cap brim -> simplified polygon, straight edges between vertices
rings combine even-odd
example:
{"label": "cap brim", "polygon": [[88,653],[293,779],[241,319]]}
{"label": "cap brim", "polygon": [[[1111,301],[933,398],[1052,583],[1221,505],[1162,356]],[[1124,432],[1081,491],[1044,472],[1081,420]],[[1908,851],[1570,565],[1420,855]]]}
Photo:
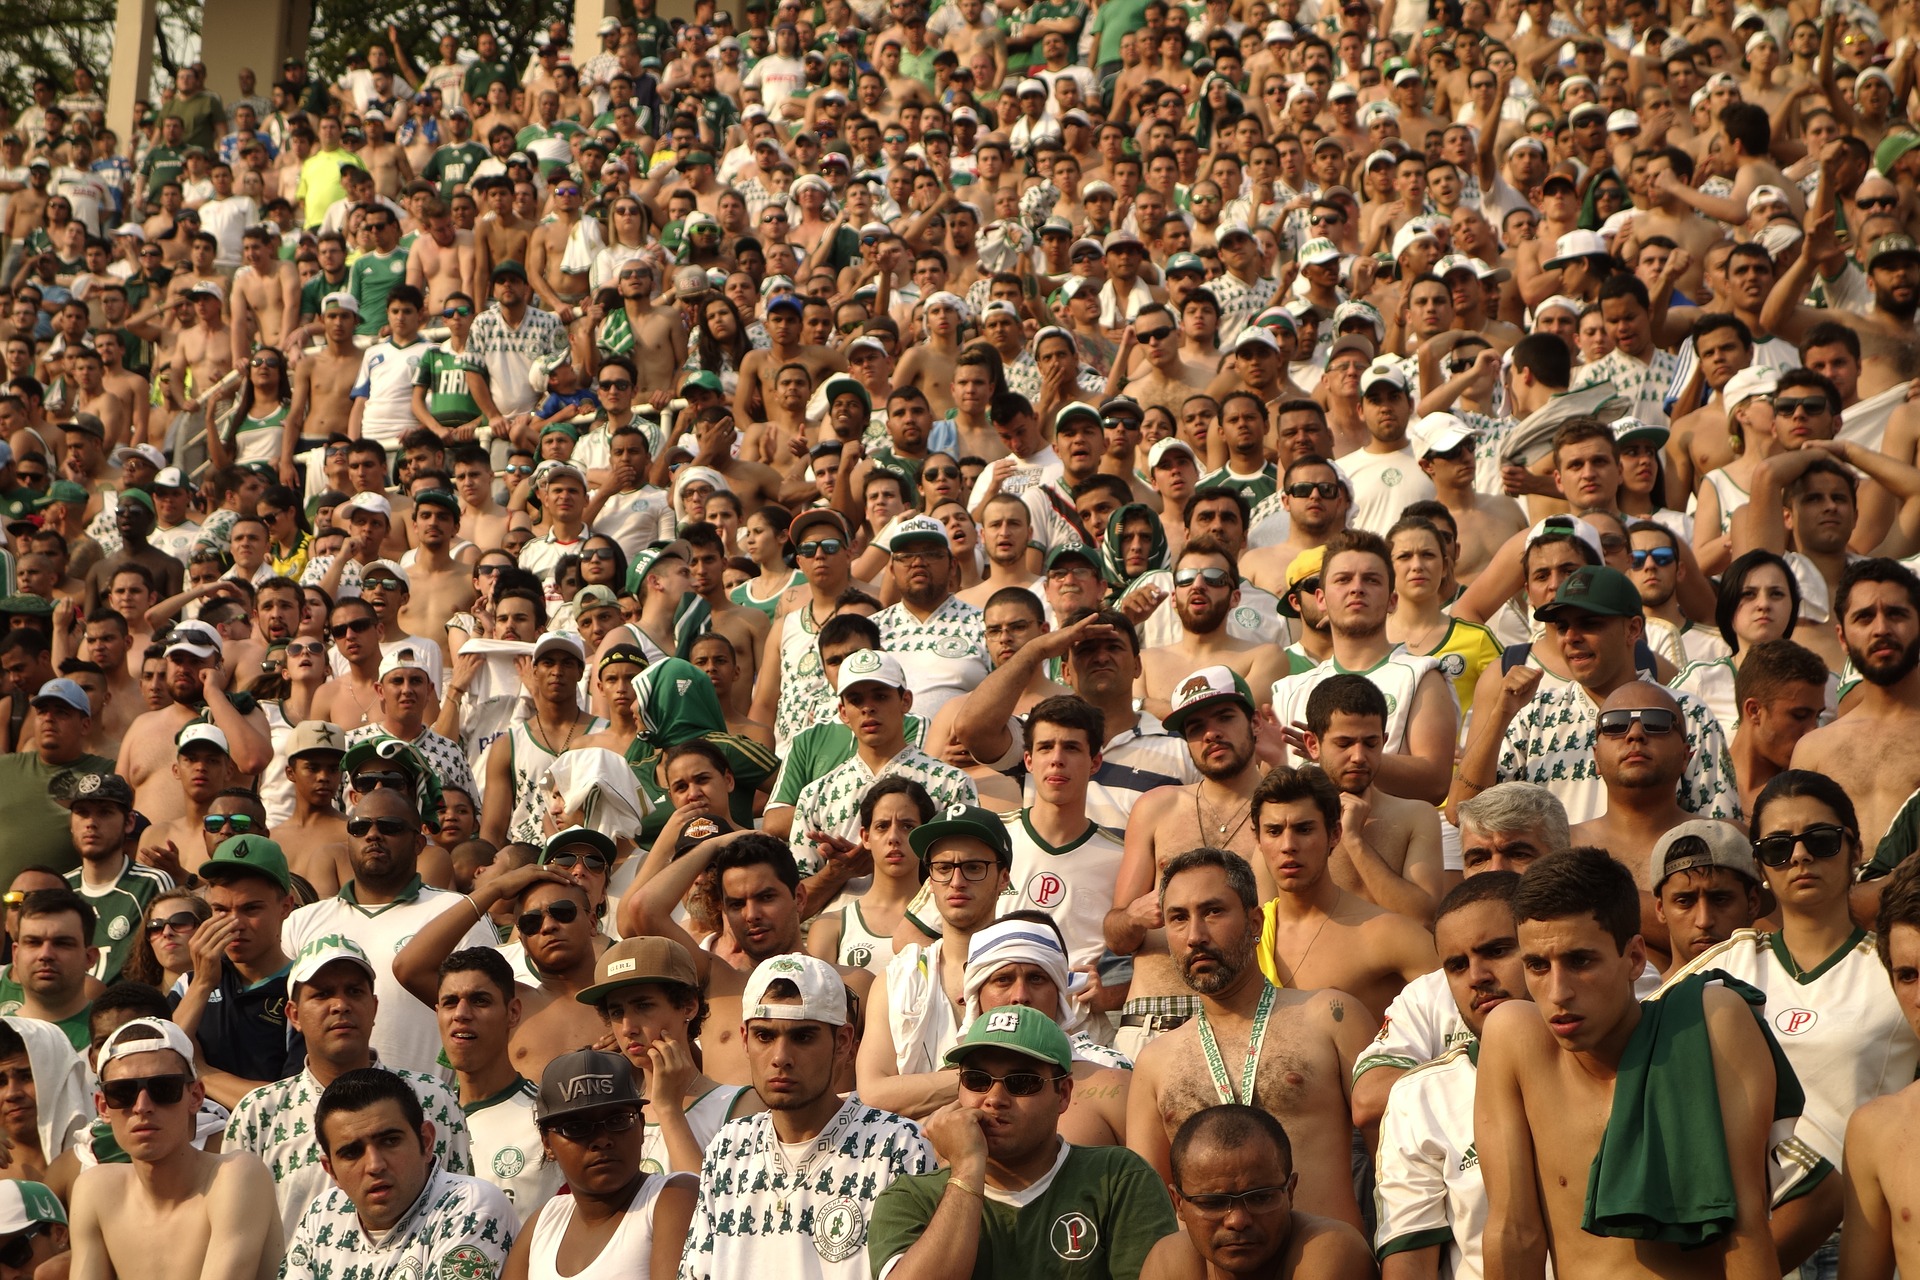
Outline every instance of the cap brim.
{"label": "cap brim", "polygon": [[1231,701],[1243,707],[1251,717],[1255,710],[1250,700],[1236,691],[1218,692],[1197,700],[1171,712],[1162,722],[1169,731],[1179,733],[1187,718],[1222,701]]}
{"label": "cap brim", "polygon": [[959,837],[977,840],[994,851],[998,858],[1005,852],[1005,831],[995,833],[966,818],[949,819],[937,819],[915,828],[909,835],[909,844],[917,856],[924,860],[934,845],[944,839]]}

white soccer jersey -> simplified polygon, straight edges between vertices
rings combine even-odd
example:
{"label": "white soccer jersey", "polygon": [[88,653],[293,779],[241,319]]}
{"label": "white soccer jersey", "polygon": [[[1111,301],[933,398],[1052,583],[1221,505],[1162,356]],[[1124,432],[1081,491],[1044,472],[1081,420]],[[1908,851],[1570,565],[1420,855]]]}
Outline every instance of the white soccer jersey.
{"label": "white soccer jersey", "polygon": [[561,1188],[564,1178],[558,1164],[544,1159],[539,1131],[534,1119],[534,1103],[539,1088],[531,1081],[517,1074],[512,1085],[497,1095],[462,1105],[475,1175],[502,1190],[522,1222],[531,1220],[540,1207]]}
{"label": "white soccer jersey", "polygon": [[1792,961],[1780,934],[1742,930],[1675,972],[1666,984],[1693,973],[1718,969],[1766,994],[1765,1019],[1799,1079],[1807,1100],[1795,1134],[1836,1167],[1840,1167],[1846,1125],[1854,1110],[1867,1101],[1912,1084],[1920,1057],[1920,1042],[1902,1014],[1876,950],[1874,935],[1858,929],[1838,951],[1807,972]]}
{"label": "white soccer jersey", "polygon": [[1367,1071],[1379,1066],[1408,1070],[1429,1062],[1474,1038],[1461,1016],[1443,970],[1437,969],[1408,982],[1391,1001],[1377,1035],[1355,1062],[1353,1077],[1356,1081]]}
{"label": "white soccer jersey", "polygon": [[[1347,671],[1332,657],[1307,671],[1276,680],[1272,686],[1272,709],[1283,725],[1306,722],[1308,701],[1318,685],[1336,674],[1364,675],[1386,698],[1388,713],[1385,751],[1392,753],[1404,753],[1410,710],[1421,679],[1438,665],[1434,659],[1407,654],[1403,647],[1397,647],[1380,662],[1365,670]],[[1297,766],[1308,762],[1289,751],[1289,764]]]}
{"label": "white soccer jersey", "polygon": [[1394,1084],[1381,1122],[1376,1164],[1376,1255],[1382,1257],[1441,1244],[1445,1261],[1439,1274],[1458,1280],[1477,1280],[1482,1275],[1481,1240],[1489,1210],[1475,1145],[1474,1112],[1478,1043],[1470,1040],[1437,1060],[1415,1069]]}
{"label": "white soccer jersey", "polygon": [[350,396],[367,401],[362,418],[362,437],[396,446],[399,439],[418,425],[412,415],[412,398],[414,382],[421,358],[434,345],[421,339],[402,348],[384,339],[367,348]]}
{"label": "white soccer jersey", "polygon": [[291,1236],[279,1280],[493,1280],[501,1275],[519,1225],[518,1214],[499,1189],[486,1182],[435,1168],[415,1205],[376,1241],[367,1236],[351,1198],[332,1183],[311,1202]]}
{"label": "white soccer jersey", "polygon": [[1046,913],[1062,930],[1072,965],[1096,964],[1104,950],[1102,924],[1113,897],[1113,887],[1123,854],[1124,834],[1090,823],[1080,838],[1060,847],[1047,844],[1032,828],[1029,808],[1002,814],[1013,848],[1010,881],[1000,900],[999,915],[1018,909],[1037,909]]}

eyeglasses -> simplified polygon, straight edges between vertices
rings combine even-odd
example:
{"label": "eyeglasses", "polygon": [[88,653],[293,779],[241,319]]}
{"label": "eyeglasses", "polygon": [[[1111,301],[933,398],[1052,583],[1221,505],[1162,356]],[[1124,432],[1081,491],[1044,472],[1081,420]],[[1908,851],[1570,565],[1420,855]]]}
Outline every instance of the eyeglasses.
{"label": "eyeglasses", "polygon": [[1823,395],[1813,395],[1795,399],[1774,398],[1774,409],[1777,416],[1795,416],[1803,411],[1808,417],[1817,416],[1828,410],[1828,399]]}
{"label": "eyeglasses", "polygon": [[210,833],[218,834],[224,831],[230,831],[235,835],[246,834],[253,829],[254,819],[248,814],[208,814],[203,819],[203,829]]}
{"label": "eyeglasses", "polygon": [[1175,332],[1175,326],[1170,325],[1147,332],[1136,331],[1136,340],[1143,343],[1150,343],[1165,339]]}
{"label": "eyeglasses", "polygon": [[956,871],[967,882],[983,881],[997,864],[990,860],[964,860],[966,861],[933,863],[928,866],[928,877],[937,883],[949,883],[954,880]]}
{"label": "eyeglasses", "polygon": [[1659,547],[1631,551],[1631,564],[1636,569],[1644,568],[1650,560],[1655,566],[1663,568],[1673,565],[1677,559],[1677,551],[1670,547]]}
{"label": "eyeglasses", "polygon": [[144,1091],[157,1107],[178,1104],[184,1097],[189,1076],[175,1073],[100,1081],[99,1088],[105,1102],[110,1109],[125,1111],[134,1107]]}
{"label": "eyeglasses", "polygon": [[[393,836],[401,834],[407,830],[408,825],[404,820],[396,818],[353,818],[346,823],[349,836],[356,838],[363,838],[377,828],[381,835]],[[356,778],[356,789],[359,782]]]}
{"label": "eyeglasses", "polygon": [[572,1143],[585,1144],[603,1132],[611,1134],[631,1131],[639,1121],[639,1113],[630,1107],[602,1115],[558,1120],[542,1126],[545,1132],[557,1135]]}
{"label": "eyeglasses", "polygon": [[444,308],[441,314],[442,318],[466,317],[474,314],[474,308],[466,305],[453,305]]}
{"label": "eyeglasses", "polygon": [[201,917],[190,911],[182,911],[163,918],[151,918],[146,921],[145,928],[149,936],[159,935],[164,932],[189,933],[196,929],[203,922]]}
{"label": "eyeglasses", "polygon": [[1056,568],[1049,568],[1046,575],[1049,581],[1063,582],[1076,577],[1093,577],[1096,571],[1089,565],[1076,563]]}
{"label": "eyeglasses", "polygon": [[547,864],[565,870],[569,870],[576,866],[580,866],[591,872],[604,873],[608,867],[607,858],[598,854],[579,854],[563,852],[555,855],[547,860]]}
{"label": "eyeglasses", "polygon": [[1677,712],[1663,708],[1636,708],[1603,711],[1597,719],[1597,733],[1603,737],[1623,737],[1628,734],[1633,723],[1639,722],[1647,736],[1659,736],[1674,732],[1680,718]]}
{"label": "eyeglasses", "polygon": [[923,469],[923,478],[930,481],[934,481],[950,479],[958,479],[962,478],[962,473],[958,467],[944,467],[940,468],[928,467]]}
{"label": "eyeglasses", "polygon": [[524,912],[518,917],[516,922],[519,933],[523,936],[535,935],[543,928],[546,918],[550,915],[557,924],[566,925],[577,921],[581,906],[572,900],[560,899],[543,909],[535,909]]}
{"label": "eyeglasses", "polygon": [[1810,857],[1816,860],[1830,859],[1840,853],[1845,846],[1848,833],[1846,829],[1836,824],[1817,824],[1797,833],[1780,833],[1767,836],[1755,842],[1754,849],[1755,857],[1763,865],[1775,869],[1787,866],[1791,862],[1795,846],[1804,845]]}
{"label": "eyeglasses", "polygon": [[634,384],[630,379],[604,379],[598,382],[598,387],[602,390],[612,391],[617,390],[630,390]]}
{"label": "eyeglasses", "polygon": [[1238,1193],[1192,1194],[1180,1191],[1182,1201],[1203,1217],[1214,1219],[1224,1218],[1237,1204],[1254,1214],[1264,1213],[1279,1207],[1291,1193],[1285,1185],[1257,1188]]}
{"label": "eyeglasses", "polygon": [[328,633],[330,637],[336,640],[344,639],[349,635],[362,633],[376,626],[376,621],[371,618],[359,618],[348,622],[333,625],[328,628]]}
{"label": "eyeglasses", "polygon": [[1231,585],[1231,580],[1227,571],[1219,568],[1191,568],[1179,570],[1175,576],[1175,584],[1179,587],[1186,587],[1201,581],[1207,588],[1218,589]]}
{"label": "eyeglasses", "polygon": [[846,549],[848,544],[840,539],[829,538],[799,543],[795,549],[798,556],[809,558],[835,555]]}
{"label": "eyeglasses", "polygon": [[1009,1094],[1016,1097],[1036,1095],[1057,1077],[1035,1072],[1022,1071],[996,1076],[984,1070],[969,1068],[958,1072],[958,1085],[967,1092],[982,1094],[989,1093],[996,1083],[1003,1085]]}
{"label": "eyeglasses", "polygon": [[1298,499],[1317,497],[1323,500],[1333,500],[1341,492],[1338,482],[1297,482],[1286,486],[1286,496]]}

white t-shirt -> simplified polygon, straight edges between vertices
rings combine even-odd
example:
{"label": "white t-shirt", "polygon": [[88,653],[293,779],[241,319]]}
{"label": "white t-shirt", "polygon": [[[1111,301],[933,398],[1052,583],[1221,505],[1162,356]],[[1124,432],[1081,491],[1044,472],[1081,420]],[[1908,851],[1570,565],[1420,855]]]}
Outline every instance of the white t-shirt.
{"label": "white t-shirt", "polygon": [[1475,1146],[1474,1107],[1477,1073],[1477,1045],[1468,1044],[1414,1070],[1393,1085],[1381,1124],[1376,1163],[1376,1202],[1378,1221],[1374,1244],[1379,1256],[1424,1247],[1450,1234],[1441,1273],[1457,1280],[1478,1280],[1482,1272],[1481,1243],[1489,1206]]}
{"label": "white t-shirt", "polygon": [[474,1175],[500,1188],[523,1222],[530,1220],[541,1206],[558,1191],[565,1180],[557,1163],[543,1159],[543,1147],[534,1116],[534,1103],[539,1088],[531,1081],[517,1074],[513,1084],[499,1094],[460,1106],[464,1114]]}
{"label": "white t-shirt", "polygon": [[1350,480],[1353,493],[1351,524],[1383,537],[1411,503],[1437,498],[1437,493],[1431,480],[1422,472],[1414,455],[1406,450],[1390,453],[1374,453],[1362,449],[1336,459],[1336,464]]}
{"label": "white t-shirt", "polygon": [[202,228],[217,239],[216,265],[231,268],[240,265],[242,248],[241,237],[247,227],[260,221],[259,204],[250,196],[236,194],[225,198],[206,201],[199,209]]}
{"label": "white t-shirt", "polygon": [[742,81],[743,87],[754,87],[760,90],[762,103],[773,117],[778,119],[781,106],[806,86],[805,64],[798,59],[776,55],[770,55],[758,61]]}
{"label": "white t-shirt", "polygon": [[350,396],[368,401],[362,419],[362,437],[385,444],[396,443],[417,425],[412,412],[414,381],[421,359],[434,345],[418,338],[414,343],[401,348],[389,340],[378,341],[366,350]]}
{"label": "white t-shirt", "polygon": [[1123,855],[1124,833],[1090,823],[1081,837],[1061,847],[1049,846],[1031,827],[1028,808],[1001,814],[1014,849],[1009,884],[1000,897],[998,915],[1021,909],[1038,909],[1048,914],[1062,931],[1072,965],[1095,965],[1105,949],[1101,926],[1113,900],[1113,888]]}

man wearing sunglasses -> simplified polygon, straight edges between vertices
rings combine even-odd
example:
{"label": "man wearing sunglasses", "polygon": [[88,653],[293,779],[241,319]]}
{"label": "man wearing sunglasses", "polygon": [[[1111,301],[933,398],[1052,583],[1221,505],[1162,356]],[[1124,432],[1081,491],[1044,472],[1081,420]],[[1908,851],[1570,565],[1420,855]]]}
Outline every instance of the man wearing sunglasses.
{"label": "man wearing sunglasses", "polygon": [[944,1055],[944,1065],[958,1068],[958,1099],[926,1124],[927,1136],[947,1169],[898,1178],[875,1203],[868,1251],[884,1273],[899,1280],[930,1280],[957,1275],[1071,1275],[1091,1269],[1107,1275],[1136,1275],[1157,1241],[1178,1231],[1164,1188],[1144,1161],[1123,1147],[1070,1145],[1058,1132],[1074,1092],[1072,1043],[1052,1019],[1036,1008],[1008,1004],[974,1019],[964,1039]]}
{"label": "man wearing sunglasses", "polygon": [[0,1269],[10,1276],[33,1277],[38,1270],[69,1250],[70,1242],[67,1214],[51,1188],[30,1180],[0,1182]]}
{"label": "man wearing sunglasses", "polygon": [[228,739],[217,725],[193,721],[175,739],[175,759],[169,763],[178,799],[173,810],[180,815],[169,821],[157,822],[142,835],[140,860],[171,873],[176,881],[183,881],[211,852],[206,821],[227,791],[240,785],[243,776],[236,771]]}
{"label": "man wearing sunglasses", "polygon": [[[424,839],[420,811],[408,790],[396,785],[383,785],[360,795],[349,815],[347,856],[353,876],[337,895],[296,910],[285,925],[283,945],[292,952],[317,938],[344,935],[372,954],[391,959],[408,939],[443,913],[473,913],[461,946],[495,945],[495,936],[485,917],[460,895],[425,886],[416,867]],[[374,986],[383,1010],[380,1027],[368,1031],[383,1064],[419,1071],[433,1071],[440,1048],[438,1030],[431,1012],[418,1006],[385,962]]]}
{"label": "man wearing sunglasses", "polygon": [[1147,712],[1164,720],[1170,714],[1175,688],[1194,671],[1221,665],[1233,670],[1252,688],[1267,689],[1288,673],[1285,656],[1277,647],[1243,638],[1226,625],[1242,597],[1237,559],[1222,540],[1206,533],[1190,539],[1172,565],[1171,606],[1178,623],[1178,634],[1167,643],[1149,647],[1142,653],[1143,673],[1140,688]]}
{"label": "man wearing sunglasses", "polygon": [[1677,597],[1679,580],[1692,568],[1681,559],[1677,535],[1665,525],[1649,520],[1634,520],[1628,527],[1633,580],[1641,596],[1650,634],[1664,627],[1669,635],[1660,643],[1662,651],[1679,653],[1678,666],[1683,667],[1695,662],[1710,662],[1725,657],[1730,651],[1715,627],[1698,625],[1684,614]]}
{"label": "man wearing sunglasses", "polygon": [[[235,1107],[225,1133],[225,1150],[253,1152],[274,1173],[274,1194],[284,1231],[290,1237],[305,1211],[335,1190],[324,1164],[329,1151],[316,1124],[316,1113],[326,1088],[345,1074],[370,1068],[391,1074],[413,1093],[432,1126],[429,1136],[432,1153],[447,1173],[471,1172],[467,1133],[457,1099],[435,1069],[411,1070],[399,1067],[371,1046],[377,1006],[374,966],[361,946],[343,935],[317,935],[296,953],[286,975],[288,998],[285,1005],[287,1022],[305,1047],[305,1066],[297,1073],[251,1091]],[[397,991],[396,1006],[414,1004],[410,996]],[[432,1040],[438,1054],[437,1026]]]}
{"label": "man wearing sunglasses", "polygon": [[136,943],[138,931],[144,926],[146,909],[160,893],[174,886],[170,876],[129,856],[128,841],[134,830],[132,787],[117,774],[80,773],[59,800],[69,811],[72,843],[81,860],[80,868],[67,874],[67,883],[90,900],[97,916],[94,943],[100,954],[91,971],[94,977],[109,984],[116,979]]}
{"label": "man wearing sunglasses", "polygon": [[[72,1191],[73,1265],[89,1274],[188,1275],[205,1266],[237,1275],[264,1274],[279,1264],[284,1236],[280,1221],[262,1209],[272,1191],[272,1175],[253,1154],[232,1150],[212,1155],[196,1146],[196,1116],[206,1093],[194,1070],[194,1045],[177,1026],[160,1018],[139,1018],[121,1025],[100,1047],[95,1102],[128,1162],[97,1165],[79,1174]],[[175,1230],[204,1243],[156,1265],[155,1243]]]}

